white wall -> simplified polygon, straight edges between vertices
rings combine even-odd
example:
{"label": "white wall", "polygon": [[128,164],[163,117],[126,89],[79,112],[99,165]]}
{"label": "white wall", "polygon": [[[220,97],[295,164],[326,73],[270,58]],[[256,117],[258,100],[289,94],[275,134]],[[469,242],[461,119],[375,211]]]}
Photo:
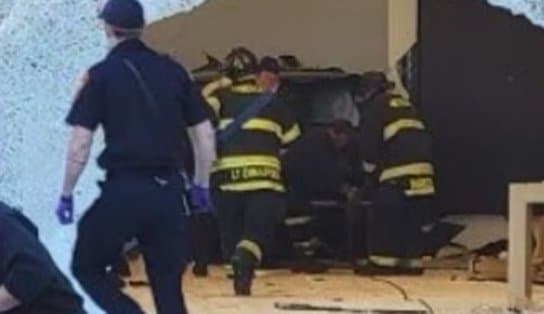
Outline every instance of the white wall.
{"label": "white wall", "polygon": [[387,67],[388,58],[387,49],[388,28],[387,23],[388,5],[386,0],[221,0],[216,0],[207,3],[188,14],[180,14],[151,26],[146,38],[151,44],[181,60],[190,68],[198,66],[204,62],[203,51],[222,57],[234,46],[244,45],[260,54],[297,54],[306,65],[315,66],[340,66],[352,70],[382,69]]}
{"label": "white wall", "polygon": [[[21,208],[40,227],[40,237],[45,243],[62,270],[68,275],[75,233],[75,226],[61,227],[55,218],[54,208],[59,196],[63,173],[68,130],[63,121],[70,106],[74,79],[92,64],[100,60],[107,51],[105,37],[97,22],[95,1],[81,0],[0,0],[0,28],[0,200]],[[103,176],[93,160],[79,183],[76,196],[76,210],[79,219],[98,193],[96,181]],[[202,0],[141,0],[147,10],[150,22],[188,9]],[[103,312],[93,307],[90,301],[86,299],[87,313],[99,314]],[[101,145],[101,139],[96,138],[93,159]]]}

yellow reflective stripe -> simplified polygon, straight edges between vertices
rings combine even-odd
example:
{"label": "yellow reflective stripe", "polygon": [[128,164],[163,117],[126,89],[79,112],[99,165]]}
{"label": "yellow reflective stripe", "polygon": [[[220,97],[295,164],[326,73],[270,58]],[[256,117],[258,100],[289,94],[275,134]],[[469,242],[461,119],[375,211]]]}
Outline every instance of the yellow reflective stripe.
{"label": "yellow reflective stripe", "polygon": [[392,257],[373,255],[368,258],[371,262],[379,266],[390,267],[394,267],[417,268],[422,268],[423,266],[422,260],[418,258],[410,259],[403,259]]}
{"label": "yellow reflective stripe", "polygon": [[[275,134],[278,138],[282,138],[282,128],[279,124],[272,120],[266,119],[255,118],[245,122],[241,129],[248,130],[252,130],[267,131]],[[219,125],[219,129],[223,130],[230,124],[233,122],[233,119],[222,119]]]}
{"label": "yellow reflective stripe", "polygon": [[405,195],[408,196],[412,197],[413,196],[424,196],[431,195],[435,194],[435,190],[434,186],[430,186],[432,187],[428,187],[420,189],[414,189],[405,191]]}
{"label": "yellow reflective stripe", "polygon": [[380,266],[393,267],[397,266],[399,262],[399,260],[400,259],[391,257],[375,256],[370,256],[369,259],[371,262],[375,264]]}
{"label": "yellow reflective stripe", "polygon": [[222,170],[241,167],[252,166],[265,166],[280,170],[281,164],[278,158],[273,156],[259,155],[245,155],[243,156],[232,156],[219,158],[214,165],[214,170]]}
{"label": "yellow reflective stripe", "polygon": [[384,140],[388,140],[392,138],[403,129],[409,129],[424,130],[425,127],[422,121],[415,119],[400,119],[394,122],[393,122],[386,126],[384,130],[383,135]]}
{"label": "yellow reflective stripe", "polygon": [[282,141],[282,144],[288,144],[292,142],[298,138],[301,134],[301,130],[298,124],[295,124],[292,128],[282,135],[284,136],[281,137]]}
{"label": "yellow reflective stripe", "polygon": [[232,80],[227,77],[222,77],[219,79],[211,82],[204,86],[202,90],[202,94],[205,98],[209,97],[215,92],[220,89],[228,87],[232,85]]}
{"label": "yellow reflective stripe", "polygon": [[248,82],[254,82],[256,78],[256,75],[254,74],[250,74],[243,76],[238,79],[237,81],[241,83]]}
{"label": "yellow reflective stripe", "polygon": [[227,264],[223,265],[223,266],[226,276],[231,277],[229,276],[234,276],[234,271],[232,265],[228,264]]}
{"label": "yellow reflective stripe", "polygon": [[255,242],[248,240],[242,240],[237,246],[238,249],[243,249],[247,251],[253,255],[257,260],[259,263],[262,259],[262,251],[258,244]]}
{"label": "yellow reflective stripe", "polygon": [[434,170],[433,166],[429,163],[413,163],[415,164],[410,164],[402,166],[394,167],[386,169],[381,173],[380,180],[381,182],[406,176],[425,176],[425,175],[429,176],[434,175]]}
{"label": "yellow reflective stripe", "polygon": [[310,216],[302,216],[298,217],[293,217],[285,219],[285,221],[284,222],[286,226],[297,226],[304,225],[308,224],[314,220],[314,218]]}
{"label": "yellow reflective stripe", "polygon": [[231,87],[231,91],[236,93],[247,94],[262,93],[263,91],[264,90],[255,84],[241,84],[239,85],[235,85]]}
{"label": "yellow reflective stripe", "polygon": [[219,122],[219,124],[218,129],[222,130],[226,128],[229,124],[233,122],[233,119],[221,119]]}
{"label": "yellow reflective stripe", "polygon": [[410,107],[411,105],[411,104],[407,99],[400,97],[394,97],[392,98],[391,98],[389,103],[390,107],[395,108],[403,108]]}
{"label": "yellow reflective stripe", "polygon": [[218,97],[212,96],[217,90],[228,87],[228,86],[232,85],[232,80],[226,77],[222,77],[219,79],[211,82],[204,86],[201,92],[202,96],[206,101],[212,108],[217,115],[220,111],[221,103]]}
{"label": "yellow reflective stripe", "polygon": [[362,166],[364,171],[367,173],[372,173],[376,170],[377,166],[376,164],[367,161],[363,161],[363,162]]}
{"label": "yellow reflective stripe", "polygon": [[221,103],[219,99],[220,98],[210,96],[205,99],[207,103],[211,106],[215,113],[218,115],[221,107]]}
{"label": "yellow reflective stripe", "polygon": [[279,192],[283,192],[286,190],[282,184],[276,182],[265,180],[256,180],[254,181],[245,182],[237,183],[229,183],[220,185],[220,189],[223,191],[240,192],[246,191],[263,190],[263,189],[268,190],[273,190]]}
{"label": "yellow reflective stripe", "polygon": [[413,268],[423,268],[423,262],[421,258],[417,258],[419,259],[406,259],[401,261],[401,265],[405,265],[406,267]]}

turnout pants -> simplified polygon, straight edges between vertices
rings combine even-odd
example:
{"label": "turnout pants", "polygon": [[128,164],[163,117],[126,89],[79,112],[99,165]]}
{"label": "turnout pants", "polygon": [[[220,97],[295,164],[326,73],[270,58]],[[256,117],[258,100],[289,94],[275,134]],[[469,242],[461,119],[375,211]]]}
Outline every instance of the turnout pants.
{"label": "turnout pants", "polygon": [[373,208],[369,213],[367,231],[367,246],[369,253],[369,260],[373,263],[384,267],[421,268],[421,258],[425,249],[423,227],[431,219],[432,197],[408,198],[401,189],[392,185],[383,185],[377,190]]}
{"label": "turnout pants", "polygon": [[249,252],[260,262],[264,252],[267,254],[274,249],[275,241],[275,233],[278,227],[282,223],[286,209],[286,205],[283,193],[265,190],[238,192],[231,192],[216,190],[213,194],[214,202],[218,211],[218,220],[223,256],[226,261],[229,261],[237,249],[244,249]]}
{"label": "turnout pants", "polygon": [[174,171],[147,171],[108,175],[108,179],[101,185],[102,191],[100,196],[80,221],[72,265],[73,273],[83,288],[96,303],[108,314],[145,314],[135,302],[119,290],[111,266],[117,261],[124,244],[134,238],[138,240],[143,255],[158,314],[183,314],[187,313],[182,294],[181,283],[189,248],[189,232],[186,224],[182,196],[184,186],[181,177]]}

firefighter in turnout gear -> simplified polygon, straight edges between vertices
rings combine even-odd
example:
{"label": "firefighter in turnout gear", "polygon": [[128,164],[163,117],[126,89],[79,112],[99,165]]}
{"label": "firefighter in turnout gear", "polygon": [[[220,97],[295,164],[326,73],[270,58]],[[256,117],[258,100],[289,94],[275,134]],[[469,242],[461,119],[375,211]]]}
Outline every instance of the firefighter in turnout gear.
{"label": "firefighter in turnout gear", "polygon": [[369,275],[419,275],[423,271],[421,258],[423,253],[424,234],[422,228],[433,218],[432,201],[435,193],[433,165],[431,161],[431,137],[417,109],[405,98],[394,92],[394,83],[389,82],[383,73],[369,72],[362,77],[360,110],[362,114],[361,129],[361,140],[365,171],[372,186],[374,206],[369,216],[367,230],[369,256],[367,260],[355,270],[360,274]]}
{"label": "firefighter in turnout gear", "polygon": [[[274,58],[266,57],[258,64],[245,56],[243,50],[237,61],[237,56],[231,56],[232,66],[241,65],[227,75],[203,88],[203,94],[217,114],[217,149],[218,155],[212,177],[212,196],[217,209],[218,221],[224,258],[231,261],[234,273],[234,290],[237,295],[250,295],[255,268],[260,264],[264,254],[269,253],[274,244],[275,231],[284,218],[286,207],[284,194],[285,190],[281,174],[280,150],[298,137],[300,133],[299,126],[290,114],[285,90],[280,84],[278,63]],[[237,129],[230,126],[238,124]]]}

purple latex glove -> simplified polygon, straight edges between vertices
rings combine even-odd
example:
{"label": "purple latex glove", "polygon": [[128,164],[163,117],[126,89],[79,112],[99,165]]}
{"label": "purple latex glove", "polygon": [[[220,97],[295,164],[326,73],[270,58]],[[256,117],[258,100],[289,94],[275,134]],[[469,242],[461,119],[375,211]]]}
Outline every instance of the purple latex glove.
{"label": "purple latex glove", "polygon": [[56,214],[59,221],[62,225],[68,225],[73,223],[74,221],[74,212],[73,197],[69,196],[71,197],[62,196],[59,201],[59,203],[56,210]]}
{"label": "purple latex glove", "polygon": [[197,185],[193,185],[189,191],[189,203],[194,214],[200,214],[213,212],[213,206],[211,201],[211,197],[209,189]]}

